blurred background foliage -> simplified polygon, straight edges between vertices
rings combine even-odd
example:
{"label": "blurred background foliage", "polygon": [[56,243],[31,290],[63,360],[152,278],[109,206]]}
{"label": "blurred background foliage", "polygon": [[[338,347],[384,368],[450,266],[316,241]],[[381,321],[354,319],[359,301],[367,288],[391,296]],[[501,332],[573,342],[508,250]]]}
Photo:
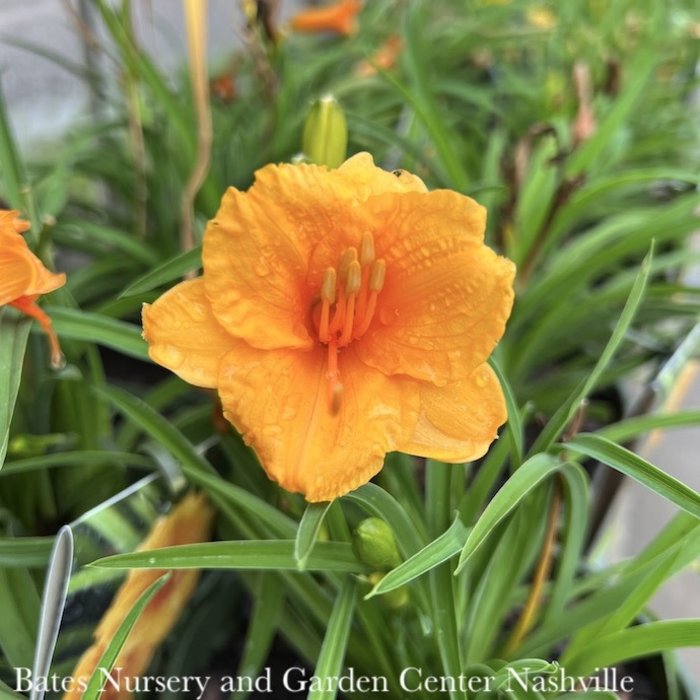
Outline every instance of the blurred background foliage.
{"label": "blurred background foliage", "polygon": [[[277,21],[264,2],[245,2],[244,47],[212,63],[209,82],[212,136],[209,168],[193,202],[194,246],[183,245],[183,199],[203,135],[186,66],[176,76],[162,74],[136,36],[130,2],[93,1],[91,11],[104,39],[79,26],[99,62],[79,70],[93,91],[93,114],[55,144],[25,158],[17,152],[4,106],[0,113],[0,192],[8,205],[21,210],[32,222],[32,242],[44,259],[69,273],[67,286],[51,296],[49,309],[69,363],[61,372],[49,371],[43,338],[7,311],[0,317],[1,363],[8,381],[0,421],[8,437],[6,465],[0,475],[0,559],[9,566],[0,577],[0,606],[25,611],[11,623],[0,624],[0,645],[9,664],[24,664],[31,648],[41,577],[56,526],[79,517],[147,471],[177,463],[191,483],[205,488],[220,508],[219,537],[294,539],[305,503],[270,484],[239,437],[219,424],[216,401],[149,363],[140,333],[140,309],[183,275],[199,269],[201,233],[227,187],[247,188],[259,166],[300,156],[304,119],[313,100],[330,93],[338,99],[348,121],[348,154],[367,149],[381,166],[415,171],[432,188],[451,188],[474,197],[489,209],[487,241],[518,264],[516,306],[496,359],[512,393],[509,439],[497,442],[483,464],[447,470],[431,464],[435,484],[408,458],[394,454],[378,482],[387,496],[368,495],[329,509],[324,535],[343,542],[364,509],[417,529],[416,544],[402,543],[405,558],[444,532],[455,509],[467,528],[475,524],[496,487],[523,463],[528,448],[544,453],[562,434],[582,399],[589,399],[577,426],[626,441],[660,424],[697,424],[697,412],[629,423],[652,406],[661,370],[673,355],[680,364],[694,351],[700,296],[688,275],[700,254],[691,237],[697,226],[700,135],[697,88],[700,27],[695,0],[572,0],[546,3],[533,0],[373,0],[364,4],[355,32],[304,35]],[[559,653],[575,627],[562,627],[556,612],[607,591],[603,604],[590,603],[572,622],[584,630],[574,649],[581,654],[594,623],[639,586],[640,571],[656,577],[619,623],[622,631],[657,588],[697,546],[697,532],[681,520],[629,570],[608,569],[581,580],[589,478],[576,465],[562,483],[518,493],[524,505],[490,527],[491,547],[481,549],[454,592],[453,650],[434,633],[445,621],[429,601],[453,586],[436,559],[427,584],[410,588],[414,607],[396,612],[381,597],[361,604],[358,619],[372,646],[351,635],[347,653],[354,666],[394,674],[401,664],[450,667],[529,655]],[[312,665],[320,649],[340,574],[330,572],[323,578],[243,574],[238,585],[255,592],[249,633],[265,651],[279,628],[294,651]],[[542,614],[533,637],[503,650],[516,611],[522,607],[546,535],[543,514],[554,499],[564,499],[563,534],[553,601]],[[218,574],[204,578],[212,604],[196,610],[195,638],[174,642],[173,658],[187,666],[180,644],[220,654],[232,638],[209,633],[231,582]],[[661,542],[683,553],[673,565],[658,559]],[[249,670],[265,661],[243,646]],[[638,272],[654,241],[655,253],[640,279]],[[683,697],[670,679],[666,696]],[[604,356],[612,334],[616,353]],[[204,458],[214,470],[198,471]]]}

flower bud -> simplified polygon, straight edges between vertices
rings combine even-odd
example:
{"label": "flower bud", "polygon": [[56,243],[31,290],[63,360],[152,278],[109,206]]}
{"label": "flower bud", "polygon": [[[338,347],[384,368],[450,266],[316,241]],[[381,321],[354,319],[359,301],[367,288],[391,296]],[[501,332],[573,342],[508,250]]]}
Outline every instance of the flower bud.
{"label": "flower bud", "polygon": [[401,560],[393,533],[389,525],[380,518],[368,518],[360,522],[354,533],[353,546],[356,555],[362,562],[376,571],[386,571],[399,565]]}
{"label": "flower bud", "polygon": [[[390,591],[381,595],[379,599],[385,606],[392,610],[397,610],[406,606],[409,601],[409,595],[407,587],[404,585]],[[374,586],[379,583],[384,576],[383,573],[376,572],[369,576],[369,582]]]}
{"label": "flower bud", "polygon": [[313,163],[335,168],[342,164],[346,160],[347,142],[347,126],[344,114],[335,98],[329,95],[316,101],[312,106],[306,118],[303,135],[303,151]]}

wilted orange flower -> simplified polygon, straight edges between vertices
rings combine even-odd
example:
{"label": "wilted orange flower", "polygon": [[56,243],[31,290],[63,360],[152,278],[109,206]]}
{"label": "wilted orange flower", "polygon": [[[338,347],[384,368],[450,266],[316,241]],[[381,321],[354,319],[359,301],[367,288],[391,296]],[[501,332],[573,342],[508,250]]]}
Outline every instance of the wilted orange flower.
{"label": "wilted orange flower", "polygon": [[[171,573],[171,577],[149,602],[136,622],[119,654],[114,667],[122,669],[122,678],[138,678],[146,671],[156,651],[179,618],[195,588],[200,574],[199,570],[179,570]],[[78,700],[82,695],[79,679],[87,682],[97,666],[105,650],[133,606],[147,588],[166,572],[155,569],[132,569],[129,573],[95,631],[94,642],[83,654],[71,676],[74,680],[72,687],[64,696],[64,700]],[[139,549],[152,550],[174,545],[203,542],[209,540],[213,511],[202,494],[190,494],[166,516],[159,519]],[[126,700],[133,695],[126,689],[119,691],[112,685],[107,684],[101,696],[102,700]]]}
{"label": "wilted orange flower", "polygon": [[29,224],[19,219],[19,212],[14,210],[0,210],[0,306],[9,305],[38,321],[48,337],[51,351],[51,362],[54,367],[59,367],[63,363],[63,358],[58,340],[50,319],[46,313],[37,306],[36,302],[40,295],[49,293],[64,285],[66,280],[65,274],[55,274],[48,270],[32,252],[22,236],[29,228]]}
{"label": "wilted orange flower", "polygon": [[340,1],[322,7],[304,10],[293,17],[291,21],[291,28],[297,31],[310,33],[327,31],[331,31],[348,36],[354,33],[357,29],[356,15],[360,12],[362,5],[361,0],[338,0]]}
{"label": "wilted orange flower", "polygon": [[514,265],[484,245],[485,209],[469,198],[448,190],[428,191],[420,179],[401,170],[391,174],[374,166],[371,156],[362,152],[334,171],[317,165],[269,165],[258,171],[254,185],[245,193],[230,187],[204,235],[203,277],[179,284],[143,310],[144,332],[151,358],[195,385],[218,389],[225,414],[256,452],[268,474],[288,490],[303,493],[309,501],[331,500],[366,482],[381,469],[385,453],[393,449],[455,463],[483,456],[507,416],[501,389],[486,360],[503,333],[512,304]]}

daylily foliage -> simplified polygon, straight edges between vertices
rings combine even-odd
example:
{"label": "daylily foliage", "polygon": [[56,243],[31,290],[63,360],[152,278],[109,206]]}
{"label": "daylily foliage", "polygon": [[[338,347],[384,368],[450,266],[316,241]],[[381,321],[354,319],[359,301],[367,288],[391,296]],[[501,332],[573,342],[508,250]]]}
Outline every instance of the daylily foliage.
{"label": "daylily foliage", "polygon": [[153,359],[195,385],[218,389],[225,415],[253,448],[269,476],[291,491],[303,493],[309,501],[332,500],[366,482],[381,469],[386,452],[397,450],[450,462],[472,460],[483,455],[507,417],[501,387],[486,361],[502,334],[512,305],[514,265],[483,244],[486,211],[471,198],[446,190],[428,191],[420,179],[402,170],[391,174],[375,166],[370,155],[362,152],[335,170],[313,165],[270,165],[257,172],[255,184],[245,193],[230,187],[204,236],[203,277],[179,284],[143,310],[144,333]]}

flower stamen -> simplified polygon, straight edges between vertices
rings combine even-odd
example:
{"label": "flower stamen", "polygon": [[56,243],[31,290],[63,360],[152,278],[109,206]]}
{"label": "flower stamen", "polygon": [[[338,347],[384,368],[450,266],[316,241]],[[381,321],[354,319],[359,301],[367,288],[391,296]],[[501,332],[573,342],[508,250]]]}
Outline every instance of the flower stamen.
{"label": "flower stamen", "polygon": [[378,296],[383,287],[386,274],[386,262],[382,259],[377,259],[372,234],[366,233],[362,236],[359,248],[349,247],[340,258],[337,268],[327,267],[322,276],[320,294],[316,296],[311,314],[311,319],[319,341],[327,346],[327,387],[330,410],[335,415],[340,410],[343,388],[338,367],[338,356],[340,351],[367,331],[376,312]]}
{"label": "flower stamen", "polygon": [[324,343],[328,343],[330,339],[329,325],[330,313],[330,307],[335,303],[336,297],[336,272],[334,268],[329,267],[324,274],[321,290],[321,300],[322,304],[319,325],[319,340]]}
{"label": "flower stamen", "polygon": [[386,270],[386,262],[382,259],[378,259],[372,266],[368,284],[369,294],[367,305],[362,314],[358,314],[358,321],[354,336],[356,338],[361,337],[368,329],[376,310],[377,298],[384,285]]}
{"label": "flower stamen", "polygon": [[355,314],[355,308],[357,295],[362,285],[362,273],[360,264],[357,260],[353,260],[348,267],[346,286],[347,304],[342,332],[339,342],[340,347],[346,346],[351,341]]}

